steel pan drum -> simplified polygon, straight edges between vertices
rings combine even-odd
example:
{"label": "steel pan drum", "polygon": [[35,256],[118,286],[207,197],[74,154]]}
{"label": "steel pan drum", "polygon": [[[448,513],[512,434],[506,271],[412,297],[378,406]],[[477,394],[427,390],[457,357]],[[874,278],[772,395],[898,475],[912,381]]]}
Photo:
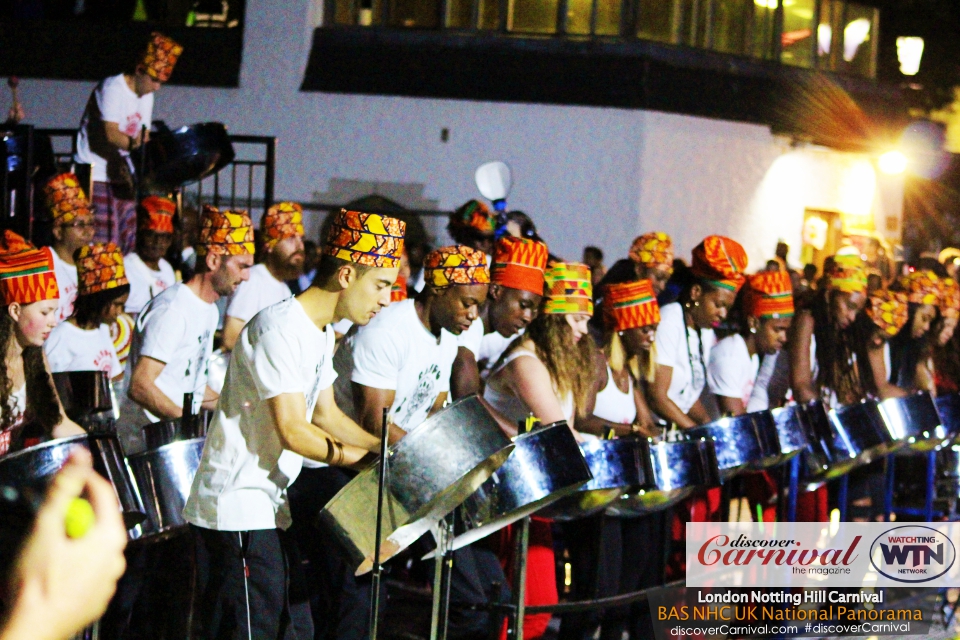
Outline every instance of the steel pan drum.
{"label": "steel pan drum", "polygon": [[94,413],[109,411],[113,409],[109,380],[106,373],[102,371],[72,371],[53,373],[52,377],[66,415],[75,421],[81,421],[86,417]]}
{"label": "steel pan drum", "polygon": [[778,463],[783,463],[804,452],[810,445],[796,405],[774,409],[770,411],[776,425],[777,440],[780,452]]}
{"label": "steel pan drum", "polygon": [[225,126],[217,121],[184,126],[172,131],[158,123],[154,123],[159,128],[151,136],[145,147],[147,166],[145,178],[150,188],[168,191],[202,179],[217,172],[234,160],[235,154]]}
{"label": "steel pan drum", "polygon": [[935,405],[948,438],[955,439],[960,433],[960,394],[948,394],[939,396],[935,400]]}
{"label": "steel pan drum", "polygon": [[904,448],[913,451],[928,451],[940,448],[948,441],[947,431],[941,424],[941,419],[930,393],[923,392],[900,398],[891,398],[878,403],[888,429],[896,442],[890,447],[894,450]]}
{"label": "steel pan drum", "polygon": [[144,438],[147,450],[153,450],[178,441],[202,438],[206,436],[207,423],[211,412],[201,411],[198,415],[188,416],[187,420],[179,419],[165,420],[143,426]]}
{"label": "steel pan drum", "polygon": [[769,411],[727,417],[705,425],[687,430],[688,435],[693,439],[707,438],[713,441],[721,479],[725,481],[743,471],[761,468],[778,459],[780,454],[776,433],[776,425]]}
{"label": "steel pan drum", "polygon": [[575,492],[592,478],[590,470],[567,422],[561,421],[514,438],[515,449],[506,462],[461,505],[460,514],[463,530],[457,532],[451,548],[457,549],[470,544],[550,504]]}
{"label": "steel pan drum", "polygon": [[[411,544],[478,489],[509,456],[514,446],[476,396],[470,396],[452,404],[411,431],[389,451],[388,489],[386,493],[382,520],[384,541],[381,546],[380,561],[385,561]],[[373,562],[378,492],[378,468],[374,464],[349,482],[318,515],[318,526],[337,539],[357,569],[357,575],[371,571]]]}
{"label": "steel pan drum", "polygon": [[626,493],[608,507],[607,513],[616,516],[639,516],[669,508],[687,498],[700,489],[720,484],[721,480],[713,442],[707,438],[691,439],[685,438],[676,442],[648,440],[648,455],[652,488]]}
{"label": "steel pan drum", "polygon": [[196,438],[188,440],[183,440],[131,456],[129,462],[141,493],[148,518],[141,528],[139,540],[159,540],[177,533],[187,525],[181,514],[191,490],[192,483],[200,463],[205,438]]}
{"label": "steel pan drum", "polygon": [[593,478],[570,496],[562,499],[539,511],[538,515],[560,521],[569,521],[589,516],[602,510],[628,490],[647,486],[649,482],[641,456],[641,449],[646,449],[646,444],[632,438],[609,440],[589,440],[579,445]]}
{"label": "steel pan drum", "polygon": [[9,485],[19,489],[27,487],[42,491],[51,477],[64,465],[73,447],[82,445],[91,451],[95,469],[112,484],[127,528],[132,528],[144,521],[146,517],[142,503],[117,437],[113,434],[99,433],[71,437],[49,441],[0,458],[0,485]]}

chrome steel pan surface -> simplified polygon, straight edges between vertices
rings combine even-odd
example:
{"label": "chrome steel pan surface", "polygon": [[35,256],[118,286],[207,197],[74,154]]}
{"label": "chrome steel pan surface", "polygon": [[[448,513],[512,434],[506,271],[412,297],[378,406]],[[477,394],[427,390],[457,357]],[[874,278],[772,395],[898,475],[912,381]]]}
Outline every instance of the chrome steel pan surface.
{"label": "chrome steel pan surface", "polygon": [[958,435],[960,435],[960,394],[947,394],[938,396],[935,400],[935,404],[943,426],[949,439],[956,440]]}
{"label": "chrome steel pan surface", "polygon": [[806,433],[801,421],[797,405],[773,409],[770,413],[775,423],[778,447],[780,452],[778,464],[787,462],[794,457],[803,453],[809,445]]}
{"label": "chrome steel pan surface", "polygon": [[941,418],[931,395],[925,391],[900,398],[890,398],[879,403],[880,412],[883,416],[889,432],[894,440],[890,450],[907,449],[913,451],[928,451],[940,448],[949,440],[947,431],[941,424]]}
{"label": "chrome steel pan surface", "polygon": [[[388,488],[382,522],[384,542],[381,546],[381,560],[388,559],[408,546],[477,490],[508,458],[514,446],[476,396],[469,396],[458,401],[433,416],[411,431],[389,450]],[[334,536],[357,567],[357,575],[371,570],[374,554],[378,480],[378,469],[374,465],[359,474],[333,498],[319,514],[318,523],[323,530]]]}
{"label": "chrome steel pan surface", "polygon": [[141,493],[148,519],[141,527],[139,540],[152,541],[163,539],[181,531],[187,526],[182,513],[190,492],[193,480],[199,466],[205,438],[197,438],[175,442],[131,456],[129,461]]}
{"label": "chrome steel pan surface", "polygon": [[707,438],[713,441],[716,457],[722,480],[726,480],[746,470],[762,468],[767,461],[776,460],[779,455],[779,446],[776,441],[776,426],[768,412],[763,412],[766,419],[760,422],[757,414],[746,414],[739,416],[724,418],[702,426],[690,429],[686,432],[692,439]]}

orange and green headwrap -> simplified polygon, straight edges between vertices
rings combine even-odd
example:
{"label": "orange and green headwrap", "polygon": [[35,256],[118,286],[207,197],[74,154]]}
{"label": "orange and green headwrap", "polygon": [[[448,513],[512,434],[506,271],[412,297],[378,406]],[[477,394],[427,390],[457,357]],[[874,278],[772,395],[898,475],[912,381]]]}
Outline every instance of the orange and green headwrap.
{"label": "orange and green headwrap", "polygon": [[893,292],[885,289],[881,289],[870,294],[868,303],[865,310],[867,314],[878,328],[888,337],[894,337],[908,321],[908,302],[907,295],[901,292]]}
{"label": "orange and green headwrap", "polygon": [[435,287],[445,287],[451,285],[477,285],[490,283],[490,277],[485,254],[462,244],[438,249],[427,255],[424,260],[424,275],[426,284]]}
{"label": "orange and green headwrap", "polygon": [[864,293],[867,288],[867,275],[864,263],[861,257],[857,254],[837,254],[834,258],[834,267],[828,275],[827,285],[829,289],[847,293]]}
{"label": "orange and green headwrap", "polygon": [[399,266],[403,250],[406,225],[403,221],[385,216],[342,209],[337,215],[329,228],[323,250],[323,254],[361,265],[380,268],[393,268]]}
{"label": "orange and green headwrap", "polygon": [[491,277],[493,283],[514,289],[528,291],[539,295],[543,294],[543,277],[548,257],[548,248],[544,243],[529,239],[512,237],[508,235],[497,241],[494,257]]}
{"label": "orange and green headwrap", "polygon": [[792,284],[789,274],[784,271],[773,272],[765,271],[749,277],[744,295],[744,304],[747,315],[761,319],[793,317],[795,311],[792,290]]}
{"label": "orange and green headwrap", "polygon": [[632,261],[648,268],[663,266],[672,269],[674,257],[674,248],[672,240],[668,234],[661,232],[652,232],[637,237],[633,242],[628,255]]}
{"label": "orange and green headwrap", "polygon": [[172,39],[157,32],[153,32],[140,62],[149,76],[161,82],[167,82],[179,57],[183,51],[183,47]]}
{"label": "orange and green headwrap", "polygon": [[942,289],[940,279],[934,272],[926,270],[918,270],[900,278],[900,286],[907,294],[909,302],[914,304],[939,306],[942,298]]}
{"label": "orange and green headwrap", "polygon": [[544,292],[545,297],[543,312],[550,314],[572,314],[581,313],[592,315],[593,311],[591,270],[587,265],[580,263],[567,263],[557,262],[548,267],[544,276]]}
{"label": "orange and green headwrap", "polygon": [[142,200],[140,204],[143,214],[141,218],[141,222],[146,225],[146,229],[159,233],[167,233],[172,234],[174,230],[173,221],[173,217],[176,212],[176,205],[174,201],[168,198],[157,196],[148,196]]}
{"label": "orange and green headwrap", "polygon": [[253,226],[250,218],[246,211],[221,211],[209,205],[204,205],[201,215],[199,239],[195,247],[197,255],[202,257],[209,253],[226,256],[251,254],[255,253]]}
{"label": "orange and green headwrap", "polygon": [[88,217],[92,216],[87,198],[76,175],[72,173],[63,173],[50,178],[44,188],[47,206],[51,212],[54,224],[68,224],[78,217]]}
{"label": "orange and green headwrap", "polygon": [[269,251],[280,241],[289,237],[304,236],[302,209],[300,204],[292,202],[282,202],[269,208],[262,219],[262,226],[264,238],[264,247]]}
{"label": "orange and green headwrap", "polygon": [[940,306],[941,314],[946,318],[960,318],[960,285],[952,278],[946,278],[941,281],[942,287],[942,296]]}
{"label": "orange and green headwrap", "polygon": [[393,284],[391,288],[391,303],[398,302],[406,300],[408,296],[407,289],[407,279],[402,275],[398,275],[397,279]]}
{"label": "orange and green headwrap", "polygon": [[78,296],[92,294],[129,284],[124,268],[122,254],[117,244],[110,243],[95,243],[80,248],[75,255],[76,266],[78,275]]}
{"label": "orange and green headwrap", "polygon": [[745,281],[744,271],[746,270],[748,261],[746,253],[741,245],[732,239],[720,236],[708,236],[692,251],[692,261],[691,270],[695,276],[715,287],[737,292],[741,288]]}
{"label": "orange and green headwrap", "polygon": [[5,306],[16,302],[24,305],[46,300],[59,299],[59,291],[55,275],[52,251],[49,247],[38,249],[11,230],[5,230],[0,245],[0,292]]}
{"label": "orange and green headwrap", "polygon": [[603,305],[604,318],[608,329],[615,331],[623,331],[635,328],[658,324],[660,320],[660,311],[650,280],[645,279],[639,281],[611,284],[606,286],[604,290]]}
{"label": "orange and green headwrap", "polygon": [[450,226],[454,228],[468,228],[473,231],[485,236],[490,236],[494,235],[495,229],[495,220],[487,206],[483,203],[477,200],[470,200],[457,209],[452,215],[450,219]]}

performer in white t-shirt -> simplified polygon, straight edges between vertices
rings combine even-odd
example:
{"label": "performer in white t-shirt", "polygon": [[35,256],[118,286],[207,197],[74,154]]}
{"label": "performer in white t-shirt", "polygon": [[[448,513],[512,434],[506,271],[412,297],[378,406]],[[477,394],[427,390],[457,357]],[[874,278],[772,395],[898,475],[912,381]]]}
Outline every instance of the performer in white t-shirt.
{"label": "performer in white t-shirt", "polygon": [[479,316],[479,309],[486,299],[489,285],[489,272],[484,254],[463,245],[440,248],[426,256],[424,263],[427,285],[417,298],[394,304],[366,326],[344,340],[337,352],[335,364],[339,377],[335,386],[338,404],[368,431],[379,436],[383,409],[389,408],[391,439],[399,439],[407,431],[421,424],[430,413],[442,407],[448,393],[452,365],[457,353],[457,336],[466,331]]}
{"label": "performer in white t-shirt", "polygon": [[481,372],[494,365],[515,336],[523,331],[537,316],[543,292],[543,274],[547,264],[548,250],[545,244],[532,240],[506,236],[497,241],[494,260],[491,270],[491,282],[487,303],[480,309],[480,317],[472,323],[469,329],[461,333],[458,339],[458,351],[451,380],[451,391],[454,399],[481,392]]}
{"label": "performer in white t-shirt", "polygon": [[76,176],[71,173],[63,173],[55,176],[48,181],[45,187],[46,204],[52,215],[53,223],[52,231],[53,237],[52,252],[57,281],[60,291],[59,305],[57,311],[57,323],[62,322],[73,313],[73,305],[77,295],[78,277],[73,253],[90,242],[94,232],[94,218],[89,206],[89,202]]}
{"label": "performer in white t-shirt", "polygon": [[76,253],[79,278],[79,287],[73,315],[54,329],[43,347],[53,372],[74,371],[103,371],[114,381],[122,379],[123,372],[108,328],[122,311],[129,289],[119,248],[113,243],[98,243],[83,247]]}
{"label": "performer in white t-shirt", "polygon": [[109,77],[100,82],[91,95],[81,120],[77,143],[76,161],[93,165],[93,203],[96,214],[96,239],[103,242],[114,241],[126,253],[133,250],[136,230],[135,207],[134,167],[129,153],[149,139],[155,92],[168,80],[183,48],[170,38],[154,32],[133,72]]}
{"label": "performer in white t-shirt", "polygon": [[286,282],[297,279],[302,271],[304,259],[302,208],[298,203],[284,202],[268,208],[261,222],[264,239],[262,261],[250,269],[250,279],[239,286],[228,302],[223,327],[222,346],[223,352],[232,350],[243,326],[262,309],[292,296],[292,292]]}
{"label": "performer in white t-shirt", "polygon": [[252,224],[246,212],[219,211],[209,206],[203,210],[196,273],[190,281],[172,286],[151,300],[138,317],[129,363],[130,375],[127,397],[140,407],[140,412],[123,410],[118,428],[127,453],[142,450],[142,426],[163,419],[180,418],[183,411],[184,394],[192,393],[194,414],[203,406],[212,409],[217,397],[207,386],[207,363],[212,352],[213,336],[218,324],[217,299],[232,293],[241,281],[247,279],[254,252]]}
{"label": "performer in white t-shirt", "polygon": [[790,274],[784,271],[765,271],[748,278],[748,283],[739,300],[740,331],[720,341],[711,352],[707,378],[710,390],[716,395],[720,412],[729,415],[742,415],[752,403],[754,411],[770,408],[768,406],[757,407],[758,403],[752,400],[755,395],[767,398],[766,388],[756,388],[762,359],[775,358],[785,344],[794,313],[794,307]]}
{"label": "performer in white t-shirt", "polygon": [[208,583],[198,602],[203,637],[252,637],[265,640],[295,637],[313,638],[309,602],[291,603],[287,595],[291,574],[300,568],[289,556],[291,513],[286,490],[297,477],[306,458],[335,465],[351,465],[379,447],[379,442],[338,409],[331,386],[336,376],[333,366],[334,336],[330,323],[345,317],[361,326],[371,321],[389,303],[391,286],[397,275],[405,225],[401,221],[372,214],[342,211],[332,226],[314,284],[303,293],[262,310],[242,330],[231,360],[224,388],[184,513],[207,560]]}
{"label": "performer in white t-shirt", "polygon": [[173,238],[173,217],[176,212],[176,205],[172,200],[159,196],[149,196],[142,201],[137,209],[137,228],[136,251],[126,255],[124,259],[131,290],[124,310],[135,318],[152,299],[176,283],[176,275],[172,267],[164,257],[169,248]]}
{"label": "performer in white t-shirt", "polygon": [[665,305],[661,310],[661,321],[655,338],[657,370],[649,394],[651,409],[662,418],[683,428],[688,428],[709,422],[709,416],[699,398],[706,384],[706,376],[711,350],[716,342],[714,327],[725,319],[745,278],[743,273],[747,266],[747,256],[741,245],[728,238],[710,235],[693,250],[692,264],[682,288],[678,302]]}

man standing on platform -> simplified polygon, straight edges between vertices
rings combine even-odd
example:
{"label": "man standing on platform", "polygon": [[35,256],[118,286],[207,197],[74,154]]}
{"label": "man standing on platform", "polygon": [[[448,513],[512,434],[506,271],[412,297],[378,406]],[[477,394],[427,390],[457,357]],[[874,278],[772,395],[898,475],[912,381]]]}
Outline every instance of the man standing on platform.
{"label": "man standing on platform", "polygon": [[232,350],[244,325],[262,309],[293,296],[287,282],[300,277],[304,263],[304,253],[302,208],[298,203],[285,202],[269,207],[262,220],[264,260],[250,269],[250,279],[239,286],[228,302],[223,328],[222,347],[224,351]]}
{"label": "man standing on platform", "polygon": [[543,292],[543,275],[547,264],[548,250],[545,244],[529,239],[506,236],[498,240],[495,249],[488,299],[470,328],[458,336],[458,350],[452,373],[451,388],[453,398],[457,399],[479,392],[481,387],[481,372],[494,365],[515,335],[523,331],[537,315]]}
{"label": "man standing on platform", "polygon": [[337,407],[331,385],[336,377],[333,365],[335,338],[331,323],[346,318],[361,326],[371,321],[390,301],[391,286],[397,277],[405,227],[402,221],[373,214],[340,211],[327,238],[314,283],[304,293],[265,308],[242,329],[227,372],[226,380],[184,514],[208,563],[209,581],[195,610],[201,612],[202,638],[247,637],[262,639],[313,639],[313,627],[308,603],[290,601],[289,584],[301,565],[290,557],[293,543],[287,532],[292,520],[286,489],[297,477],[306,458],[334,465],[351,465],[378,449],[380,441],[363,430]]}
{"label": "man standing on platform", "polygon": [[126,254],[124,261],[131,289],[124,311],[135,318],[152,299],[176,283],[176,275],[173,268],[163,256],[167,253],[173,238],[173,217],[176,212],[176,204],[168,198],[157,196],[149,196],[142,201],[137,209],[137,231],[135,252]]}
{"label": "man standing on platform", "polygon": [[215,303],[221,296],[230,295],[242,281],[247,280],[254,253],[252,222],[246,212],[219,211],[212,207],[205,207],[202,215],[196,274],[190,281],[174,285],[149,302],[137,319],[131,356],[128,396],[140,408],[122,412],[120,433],[126,452],[131,453],[142,449],[142,425],[164,419],[179,418],[182,414],[185,393],[193,393],[193,413],[197,413],[203,404],[212,409],[217,397],[207,386],[207,366],[219,317]]}
{"label": "man standing on platform", "polygon": [[91,95],[81,121],[77,144],[76,161],[93,165],[93,201],[96,217],[96,241],[117,243],[125,254],[133,250],[136,232],[135,173],[130,153],[148,140],[155,92],[168,80],[183,49],[177,42],[154,31],[143,55],[132,73],[123,73],[102,80]]}
{"label": "man standing on platform", "polygon": [[78,288],[78,275],[74,258],[75,251],[91,242],[94,230],[93,215],[89,208],[87,199],[76,176],[71,173],[64,173],[55,176],[48,181],[45,187],[46,204],[51,213],[53,221],[52,233],[54,238],[52,250],[55,272],[60,292],[57,314],[57,323],[61,322],[72,315]]}

